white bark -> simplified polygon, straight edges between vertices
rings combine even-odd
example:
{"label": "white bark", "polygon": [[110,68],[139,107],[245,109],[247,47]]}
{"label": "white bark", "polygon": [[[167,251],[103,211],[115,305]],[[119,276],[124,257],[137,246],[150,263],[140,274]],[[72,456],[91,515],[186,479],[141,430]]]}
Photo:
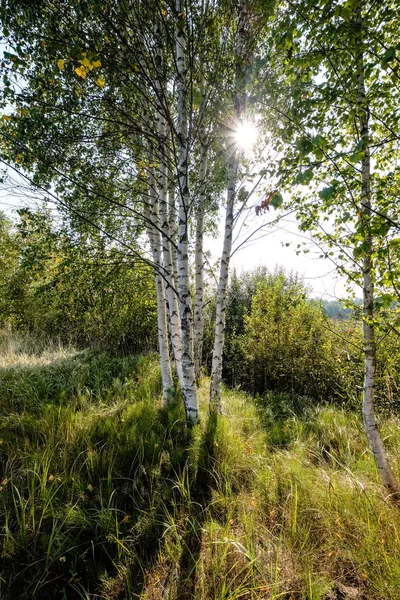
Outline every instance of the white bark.
{"label": "white bark", "polygon": [[234,216],[234,204],[238,163],[236,150],[230,157],[228,168],[228,184],[223,249],[220,266],[220,272],[217,292],[215,334],[212,361],[212,367],[210,391],[210,410],[220,412],[221,408],[220,403],[220,394],[222,375],[222,370],[223,350],[225,335],[226,311],[229,268],[231,253]]}
{"label": "white bark", "polygon": [[162,244],[162,264],[164,268],[164,277],[168,307],[171,341],[174,355],[176,370],[181,387],[183,387],[182,350],[181,327],[179,309],[179,301],[176,291],[176,281],[174,277],[174,271],[172,261],[167,201],[168,191],[168,164],[169,158],[167,124],[164,114],[164,105],[166,101],[165,83],[163,72],[163,50],[159,20],[156,27],[156,62],[157,76],[155,84],[158,108],[158,131],[159,154],[158,187],[159,220],[160,224]]}
{"label": "white bark", "polygon": [[357,35],[358,53],[358,100],[360,135],[364,142],[364,156],[362,162],[362,185],[360,209],[361,220],[367,233],[364,242],[366,247],[363,259],[363,327],[364,349],[363,417],[365,429],[376,463],[382,482],[391,494],[398,499],[400,494],[400,487],[390,467],[376,421],[374,406],[374,399],[376,379],[376,348],[374,318],[374,290],[373,275],[374,271],[373,254],[373,240],[372,235],[369,231],[372,211],[370,183],[371,177],[371,172],[369,142],[369,115],[368,106],[366,101],[362,41],[362,30],[363,26],[360,3],[358,3]]}
{"label": "white bark", "polygon": [[147,231],[154,264],[154,266],[157,300],[158,339],[163,390],[163,396],[164,406],[169,403],[173,389],[173,383],[169,351],[167,319],[167,307],[164,280],[160,272],[163,266],[162,261],[161,238],[159,230],[159,221],[156,195],[154,190],[155,182],[153,171],[153,167],[150,167],[149,199],[146,211]]}
{"label": "white bark", "polygon": [[[234,203],[236,190],[238,163],[238,150],[236,146],[231,152],[228,165],[227,200],[226,206],[223,251],[221,259],[219,280],[217,292],[216,317],[214,345],[213,352],[210,391],[210,410],[217,412],[221,411],[220,395],[222,376],[223,349],[225,336],[226,313],[229,266],[231,255],[234,218]],[[245,105],[246,95],[242,82],[244,78],[243,65],[245,56],[244,47],[244,41],[246,30],[246,0],[240,0],[240,6],[236,56],[236,93],[234,99],[234,121],[238,126]]]}
{"label": "white bark", "polygon": [[[170,249],[172,265],[173,280],[175,281],[175,290],[178,285],[178,271],[177,266],[178,262],[177,243],[177,231],[178,227],[177,212],[175,201],[175,181],[172,175],[170,173],[170,179],[168,197],[168,215],[169,227]],[[179,303],[179,296],[178,301]]]}
{"label": "white bark", "polygon": [[188,182],[188,128],[186,103],[187,99],[186,80],[186,36],[185,32],[186,24],[186,19],[183,0],[176,0],[177,19],[176,44],[177,85],[178,114],[177,133],[178,157],[178,177],[179,199],[178,226],[178,274],[181,317],[182,344],[183,392],[187,421],[193,424],[198,422],[198,403],[194,364],[193,339],[193,317],[190,287],[188,250],[189,242],[189,218],[190,200]]}
{"label": "white bark", "polygon": [[177,293],[177,281],[174,276],[173,255],[171,251],[170,231],[168,219],[167,200],[167,184],[166,177],[164,177],[162,186],[159,187],[160,222],[162,234],[163,260],[163,264],[166,276],[166,290],[168,302],[171,340],[174,356],[176,369],[179,381],[182,389],[184,384],[182,362],[182,346],[181,325],[179,305],[179,299]]}
{"label": "white bark", "polygon": [[[203,245],[204,231],[204,216],[206,200],[206,189],[207,175],[208,157],[204,126],[203,124],[200,129],[200,136],[201,150],[199,174],[199,192],[196,213],[196,230],[195,253],[195,297],[194,320],[194,340],[195,366],[196,378],[199,379],[201,372],[202,354],[204,331],[204,317],[203,313],[204,305],[204,249]],[[202,110],[202,114],[204,111],[204,77],[202,77],[200,88],[203,97]],[[203,113],[200,118],[205,118]]]}

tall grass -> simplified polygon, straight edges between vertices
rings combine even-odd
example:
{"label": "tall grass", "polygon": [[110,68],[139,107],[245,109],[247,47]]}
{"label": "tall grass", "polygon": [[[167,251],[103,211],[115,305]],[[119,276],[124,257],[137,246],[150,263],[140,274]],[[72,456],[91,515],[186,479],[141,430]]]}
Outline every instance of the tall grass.
{"label": "tall grass", "polygon": [[[91,351],[77,352],[70,348],[38,348],[36,354],[11,344],[3,348],[0,378],[0,471],[0,598],[7,600],[35,598],[173,599],[224,600],[248,599],[337,600],[345,598],[398,599],[400,586],[400,520],[397,508],[387,502],[357,414],[327,407],[317,408],[303,400],[295,407],[286,396],[271,396],[266,406],[258,406],[245,394],[225,390],[223,396],[224,414],[216,419],[207,419],[207,381],[200,387],[201,425],[187,431],[180,403],[162,410],[160,399],[160,374],[155,356],[115,358]],[[392,463],[399,472],[400,462],[396,452],[400,441],[399,422],[394,417],[383,424]]]}

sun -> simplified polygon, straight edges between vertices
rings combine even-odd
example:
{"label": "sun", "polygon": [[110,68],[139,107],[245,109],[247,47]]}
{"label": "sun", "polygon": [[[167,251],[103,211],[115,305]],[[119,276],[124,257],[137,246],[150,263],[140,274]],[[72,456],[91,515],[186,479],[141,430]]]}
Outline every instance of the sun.
{"label": "sun", "polygon": [[243,121],[237,126],[235,133],[236,140],[238,147],[244,150],[248,151],[252,149],[257,139],[258,132],[255,124],[249,121]]}

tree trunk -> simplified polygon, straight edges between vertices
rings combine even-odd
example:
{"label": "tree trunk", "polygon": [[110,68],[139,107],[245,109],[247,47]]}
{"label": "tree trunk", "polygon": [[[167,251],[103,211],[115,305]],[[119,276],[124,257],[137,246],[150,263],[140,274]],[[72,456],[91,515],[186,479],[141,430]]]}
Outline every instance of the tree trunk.
{"label": "tree trunk", "polygon": [[[195,254],[195,298],[194,321],[194,338],[195,366],[196,378],[199,379],[201,373],[203,341],[204,333],[204,257],[203,241],[204,235],[204,216],[206,200],[207,171],[208,163],[208,154],[206,141],[204,124],[202,124],[200,130],[200,138],[201,150],[199,176],[199,183],[198,200],[196,212],[196,231]],[[204,120],[204,77],[202,73],[200,88],[203,98],[201,116]]]}
{"label": "tree trunk", "polygon": [[163,388],[163,396],[164,406],[169,403],[173,389],[173,383],[169,351],[167,319],[167,307],[164,280],[159,270],[163,268],[162,261],[161,238],[158,228],[159,222],[157,199],[155,192],[155,180],[153,171],[154,167],[150,167],[150,174],[149,197],[146,210],[147,230],[154,266],[157,300],[158,338],[161,371]]}
{"label": "tree trunk", "polygon": [[173,255],[171,249],[170,229],[168,219],[167,196],[167,181],[165,176],[163,179],[162,193],[159,187],[160,199],[160,219],[162,235],[163,259],[163,264],[166,275],[166,290],[168,302],[171,340],[174,355],[176,370],[181,387],[183,389],[182,347],[181,324],[179,306],[179,299],[177,291],[178,283],[174,276]]}
{"label": "tree trunk", "polygon": [[222,370],[223,350],[225,335],[226,311],[229,268],[231,253],[234,215],[233,214],[238,163],[236,149],[231,155],[228,166],[228,183],[223,250],[220,266],[220,272],[217,292],[216,307],[216,317],[211,379],[210,390],[210,411],[221,412],[220,397],[220,392],[222,377]]}
{"label": "tree trunk", "polygon": [[163,71],[163,44],[160,21],[158,19],[155,32],[156,48],[156,65],[157,75],[155,85],[157,97],[159,161],[158,180],[158,194],[159,216],[162,244],[162,264],[164,268],[164,279],[168,304],[169,319],[171,340],[177,373],[181,387],[183,387],[182,352],[181,327],[179,311],[179,303],[173,269],[171,251],[170,229],[168,219],[168,207],[167,203],[168,189],[168,163],[170,159],[170,153],[168,147],[167,123],[164,115],[166,99],[166,89]]}
{"label": "tree trunk", "polygon": [[363,23],[361,13],[361,6],[358,2],[357,13],[358,83],[358,101],[360,134],[363,141],[364,156],[362,160],[362,184],[360,210],[362,229],[366,232],[364,242],[365,249],[363,259],[363,324],[364,358],[363,414],[364,426],[377,466],[382,481],[388,491],[398,499],[400,492],[399,485],[390,467],[377,424],[374,409],[374,398],[376,379],[376,348],[374,318],[374,289],[373,276],[374,272],[373,253],[373,239],[370,229],[370,223],[372,211],[370,183],[371,175],[369,140],[369,113],[365,90],[364,65],[362,42],[362,33]]}
{"label": "tree trunk", "polygon": [[177,16],[176,47],[178,117],[177,130],[179,210],[178,215],[178,273],[181,316],[182,346],[183,392],[187,423],[194,424],[198,422],[198,402],[194,363],[193,336],[193,316],[190,286],[190,279],[188,249],[189,245],[189,221],[190,199],[188,183],[188,136],[186,74],[186,18],[183,0],[176,0],[176,7]]}
{"label": "tree trunk", "polygon": [[[210,391],[210,411],[221,412],[220,394],[222,375],[223,348],[224,344],[229,266],[231,255],[234,218],[234,203],[236,191],[237,173],[239,162],[237,144],[231,151],[228,166],[227,199],[225,219],[223,250],[220,266],[220,273],[217,294],[215,334],[212,362],[212,367]],[[246,100],[246,92],[243,88],[244,73],[244,61],[245,55],[244,42],[246,30],[246,0],[241,0],[240,5],[236,57],[236,93],[234,99],[234,128],[239,125]]]}

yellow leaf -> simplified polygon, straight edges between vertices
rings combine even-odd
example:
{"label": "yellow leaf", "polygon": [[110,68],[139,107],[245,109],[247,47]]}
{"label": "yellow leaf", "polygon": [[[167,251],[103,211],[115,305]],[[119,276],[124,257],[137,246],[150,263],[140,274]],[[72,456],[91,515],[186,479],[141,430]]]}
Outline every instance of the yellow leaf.
{"label": "yellow leaf", "polygon": [[110,40],[107,35],[104,35],[104,39],[107,44],[111,43],[110,42]]}
{"label": "yellow leaf", "polygon": [[86,67],[90,69],[91,68],[91,64],[88,58],[84,57],[84,59],[78,61],[80,64],[85,66]]}
{"label": "yellow leaf", "polygon": [[64,70],[65,63],[64,59],[59,59],[57,63],[57,65],[60,71]]}
{"label": "yellow leaf", "polygon": [[97,67],[101,67],[101,62],[100,60],[96,60],[98,61],[94,61],[92,64],[92,67],[99,68]]}
{"label": "yellow leaf", "polygon": [[53,481],[55,478],[55,476],[51,474],[48,478],[48,481]]}
{"label": "yellow leaf", "polygon": [[103,88],[105,84],[105,82],[103,78],[102,77],[98,77],[97,81],[96,79],[96,84],[99,88],[103,89]]}
{"label": "yellow leaf", "polygon": [[167,11],[164,9],[163,8],[161,12],[163,16],[166,16],[167,15]]}
{"label": "yellow leaf", "polygon": [[3,120],[7,121],[11,120],[11,117],[7,115],[3,115],[2,118]]}
{"label": "yellow leaf", "polygon": [[87,71],[84,66],[79,66],[81,67],[77,67],[74,69],[76,74],[80,77],[84,79],[86,79],[87,73]]}
{"label": "yellow leaf", "polygon": [[23,155],[22,154],[18,154],[16,157],[16,160],[19,165],[21,163],[23,159]]}

